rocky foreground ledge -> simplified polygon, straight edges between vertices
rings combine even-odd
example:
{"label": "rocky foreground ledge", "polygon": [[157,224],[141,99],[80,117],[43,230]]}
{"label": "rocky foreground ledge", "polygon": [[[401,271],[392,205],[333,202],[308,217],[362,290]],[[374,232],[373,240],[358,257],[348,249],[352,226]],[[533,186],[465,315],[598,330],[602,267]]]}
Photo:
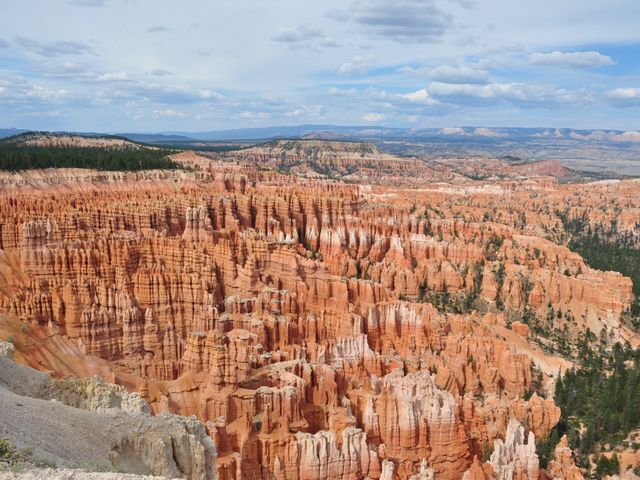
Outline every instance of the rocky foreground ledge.
{"label": "rocky foreground ledge", "polygon": [[164,477],[106,472],[90,472],[81,470],[64,468],[60,469],[55,469],[48,468],[44,469],[33,469],[17,472],[0,472],[0,480],[100,480],[164,480]]}
{"label": "rocky foreground ledge", "polygon": [[[213,478],[215,447],[200,421],[193,417],[184,417],[165,413],[155,416],[151,416],[148,404],[136,393],[129,393],[122,387],[106,383],[97,378],[86,378],[55,380],[45,374],[15,363],[12,358],[13,346],[9,343],[0,343],[0,437],[8,441],[17,451],[24,452],[15,463],[8,460],[0,466],[0,479],[135,479],[159,478],[145,475],[153,475],[165,478],[185,478],[203,480]],[[40,465],[52,465],[69,468],[31,468]],[[114,471],[119,473],[97,473],[90,470]]]}

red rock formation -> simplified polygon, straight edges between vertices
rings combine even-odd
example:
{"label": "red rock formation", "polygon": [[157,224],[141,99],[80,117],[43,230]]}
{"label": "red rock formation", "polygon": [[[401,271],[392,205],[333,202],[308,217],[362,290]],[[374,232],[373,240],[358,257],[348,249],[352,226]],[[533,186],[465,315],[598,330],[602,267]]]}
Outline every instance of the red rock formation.
{"label": "red rock formation", "polygon": [[[622,338],[636,339],[620,320],[631,302],[631,281],[619,275],[591,270],[578,255],[542,237],[563,225],[540,197],[541,192],[588,209],[583,188],[546,182],[449,185],[414,177],[407,183],[420,189],[389,188],[425,167],[372,152],[360,157],[357,150],[318,152],[316,163],[346,172],[357,164],[373,177],[365,163],[384,156],[375,187],[296,178],[253,168],[258,160],[292,167],[305,151],[287,153],[282,161],[270,151],[251,149],[239,155],[240,166],[185,153],[177,158],[195,167],[191,172],[114,173],[65,171],[0,175],[0,242],[0,306],[5,314],[0,330],[15,337],[19,360],[60,375],[99,375],[142,393],[154,410],[197,416],[204,421],[218,448],[217,473],[221,480],[247,478],[505,478],[509,471],[525,479],[537,475],[537,462],[521,430],[510,425],[510,418],[524,424],[537,439],[547,436],[561,415],[553,401],[535,394],[525,401],[524,394],[533,391],[532,364],[553,366],[555,361],[532,344],[536,330],[517,320],[526,309],[544,320],[550,307],[575,319],[552,317],[552,328],[570,325],[567,336],[578,335],[586,325],[596,332],[606,326]],[[474,460],[486,446],[504,438],[490,466]],[[636,201],[623,185],[601,194]],[[559,453],[557,469],[563,467],[566,455]],[[545,379],[558,371],[548,366]]]}
{"label": "red rock formation", "polygon": [[583,480],[584,476],[580,470],[575,464],[572,452],[570,448],[568,448],[566,435],[563,436],[555,449],[553,459],[549,464],[548,473],[552,479],[575,480]]}

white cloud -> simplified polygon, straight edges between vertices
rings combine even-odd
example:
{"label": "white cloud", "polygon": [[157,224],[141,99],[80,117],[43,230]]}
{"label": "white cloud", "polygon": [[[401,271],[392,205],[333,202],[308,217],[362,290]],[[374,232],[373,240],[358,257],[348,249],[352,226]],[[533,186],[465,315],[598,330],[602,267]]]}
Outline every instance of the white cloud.
{"label": "white cloud", "polygon": [[613,106],[620,107],[633,107],[640,106],[640,88],[618,88],[607,91],[605,94],[606,97]]}
{"label": "white cloud", "polygon": [[363,115],[362,119],[367,122],[378,122],[382,121],[386,118],[385,114],[372,112],[373,113],[368,113],[364,115]]}
{"label": "white cloud", "polygon": [[417,68],[411,67],[401,67],[398,72],[414,77],[427,78],[435,82],[452,83],[487,83],[487,69],[483,68],[479,62],[471,66],[466,65],[458,66],[443,65],[436,67],[421,67]]}
{"label": "white cloud", "polygon": [[31,97],[36,97],[42,99],[59,99],[67,96],[68,92],[62,89],[58,90],[53,90],[46,87],[33,84],[31,88],[25,91],[23,95]]}
{"label": "white cloud", "polygon": [[9,98],[15,101],[40,100],[44,101],[59,100],[69,97],[69,92],[63,89],[53,89],[42,85],[30,83],[24,79],[17,77],[0,77],[0,91],[7,96],[4,98]]}
{"label": "white cloud", "polygon": [[246,111],[242,113],[239,115],[243,118],[252,119],[258,119],[262,120],[267,119],[271,117],[270,113],[266,112],[260,112]]}
{"label": "white cloud", "polygon": [[463,84],[454,84],[434,82],[429,85],[429,90],[435,97],[457,100],[463,103],[472,99],[485,102],[503,101],[524,106],[537,104],[541,105],[545,104],[550,105],[562,103],[571,103],[575,104],[592,101],[594,97],[582,91],[572,91],[564,89],[557,89],[546,85],[515,82],[507,83],[492,83],[485,85]]}
{"label": "white cloud", "polygon": [[421,89],[414,92],[403,94],[398,94],[397,96],[410,102],[429,106],[438,104],[439,102],[431,97],[427,89]]}
{"label": "white cloud", "polygon": [[[635,88],[633,46],[640,42],[640,1],[614,0],[615,5],[599,0],[584,0],[577,16],[575,4],[553,0],[517,3],[517,8],[505,8],[499,0],[478,1],[471,11],[459,5],[472,6],[471,0],[330,0],[326,2],[286,2],[286,16],[270,2],[251,1],[251,17],[246,15],[247,2],[217,2],[214,10],[203,0],[195,0],[188,10],[173,1],[151,15],[148,3],[137,0],[22,0],[8,3],[3,12],[9,19],[0,33],[0,72],[21,77],[23,81],[5,85],[0,78],[2,122],[33,128],[87,129],[98,131],[114,128],[163,130],[169,118],[154,114],[154,110],[173,110],[187,116],[179,124],[190,131],[241,127],[246,124],[289,124],[323,117],[331,124],[357,124],[367,112],[384,113],[388,125],[405,126],[417,117],[426,125],[550,125],[628,129],[637,128]],[[37,120],[21,123],[22,111],[44,111],[48,109],[65,112],[58,123]],[[144,115],[145,123],[129,121],[125,114],[127,101],[137,101],[134,113]],[[584,75],[583,69],[618,62],[620,68],[602,67],[607,76]],[[242,113],[270,113],[269,120],[253,120]],[[573,67],[562,69],[529,64],[529,55],[532,61]],[[147,28],[157,26],[172,29],[165,33],[145,33]],[[341,9],[332,21],[325,16],[332,7]],[[324,105],[322,112],[301,106]],[[378,94],[371,94],[368,87],[378,88]],[[55,29],[46,21],[55,18]],[[47,90],[31,89],[34,84]]]}
{"label": "white cloud", "polygon": [[224,100],[225,98],[224,96],[214,91],[207,89],[200,89],[198,93],[201,98],[206,99]]}
{"label": "white cloud", "polygon": [[554,51],[550,53],[541,53],[537,52],[530,55],[529,62],[534,65],[545,65],[565,68],[582,69],[586,69],[597,68],[614,64],[615,63],[612,58],[595,51],[569,52]]}
{"label": "white cloud", "polygon": [[185,118],[186,114],[177,111],[172,109],[166,108],[168,109],[158,109],[154,110],[154,114],[156,117],[175,118]]}
{"label": "white cloud", "polygon": [[331,87],[328,91],[329,94],[333,96],[347,97],[351,97],[356,96],[358,92],[357,89],[353,88],[346,89],[342,89],[335,87]]}
{"label": "white cloud", "polygon": [[332,38],[328,37],[318,28],[306,25],[302,25],[294,29],[290,28],[281,27],[271,36],[271,40],[277,43],[284,44],[293,49],[307,48],[311,50],[318,51],[318,47],[333,48],[342,46],[339,42]]}
{"label": "white cloud", "polygon": [[416,68],[408,66],[403,67],[398,70],[401,73],[411,76],[423,78],[427,78],[431,80],[445,83],[466,84],[480,84],[487,83],[487,71],[479,66],[474,67],[468,66],[450,66],[444,65],[432,68],[428,67],[422,67]]}
{"label": "white cloud", "polygon": [[369,58],[360,55],[356,55],[349,61],[342,64],[338,70],[338,73],[342,75],[362,75],[368,72],[371,66],[371,62]]}
{"label": "white cloud", "polygon": [[487,74],[485,71],[472,68],[465,66],[460,67],[440,66],[431,70],[428,75],[431,80],[448,83],[469,84],[475,84],[486,83],[487,79]]}
{"label": "white cloud", "polygon": [[367,92],[370,97],[381,102],[379,105],[386,109],[392,109],[395,107],[400,107],[405,108],[408,106],[420,107],[429,106],[434,106],[440,103],[430,95],[429,91],[425,88],[413,92],[403,93],[391,93],[386,91],[373,88],[369,88]]}
{"label": "white cloud", "polygon": [[607,92],[607,96],[610,98],[625,99],[640,99],[640,88],[616,88]]}
{"label": "white cloud", "polygon": [[109,82],[118,81],[126,81],[130,79],[128,72],[110,72],[112,73],[107,73],[96,76],[96,80],[101,81]]}
{"label": "white cloud", "polygon": [[286,111],[285,116],[289,117],[300,118],[322,118],[324,114],[324,108],[320,105],[311,105],[309,106],[303,106],[287,112]]}

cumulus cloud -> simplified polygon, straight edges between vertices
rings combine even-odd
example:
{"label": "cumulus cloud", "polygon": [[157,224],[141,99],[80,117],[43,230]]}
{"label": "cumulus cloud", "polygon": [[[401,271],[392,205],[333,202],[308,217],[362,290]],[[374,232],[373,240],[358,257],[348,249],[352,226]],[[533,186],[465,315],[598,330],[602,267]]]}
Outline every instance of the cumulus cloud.
{"label": "cumulus cloud", "polygon": [[324,36],[321,30],[308,26],[301,26],[295,29],[281,27],[271,38],[273,41],[283,43],[298,43],[317,38],[323,38]]}
{"label": "cumulus cloud", "polygon": [[44,57],[55,57],[69,55],[94,54],[93,50],[88,44],[72,41],[65,41],[43,42],[38,41],[28,38],[19,36],[15,38],[15,43],[24,48]]}
{"label": "cumulus cloud", "polygon": [[126,72],[110,72],[95,76],[95,80],[105,82],[115,82],[126,81],[130,80],[129,74]]}
{"label": "cumulus cloud", "polygon": [[69,97],[68,90],[51,88],[37,83],[33,83],[22,77],[10,75],[5,75],[0,72],[0,96],[2,96],[4,102],[29,107],[37,105],[43,106]]}
{"label": "cumulus cloud", "polygon": [[449,28],[453,27],[453,20],[451,15],[436,5],[435,0],[398,0],[391,2],[384,0],[358,0],[350,9],[331,12],[330,16],[336,20],[353,22],[359,25],[374,36],[400,42],[435,42],[440,40]]}
{"label": "cumulus cloud", "polygon": [[324,108],[320,105],[311,105],[309,106],[303,106],[289,111],[284,114],[288,117],[301,118],[313,118],[315,119],[324,117]]}
{"label": "cumulus cloud", "polygon": [[37,85],[33,84],[27,89],[22,92],[22,95],[28,97],[33,97],[41,99],[59,99],[67,96],[68,92],[62,89],[56,90],[48,88],[44,86]]}
{"label": "cumulus cloud", "polygon": [[[34,121],[28,127],[107,129],[111,123],[126,121],[126,102],[136,102],[133,114],[144,114],[146,130],[160,129],[174,117],[153,114],[168,109],[186,115],[180,125],[195,130],[241,127],[245,123],[302,123],[308,119],[327,118],[328,123],[361,123],[363,114],[379,114],[395,126],[440,115],[448,117],[441,124],[466,124],[499,119],[505,123],[548,124],[562,123],[588,128],[593,121],[603,128],[632,128],[640,84],[634,83],[633,45],[628,43],[638,29],[628,11],[596,8],[593,0],[586,2],[580,24],[560,25],[555,20],[566,15],[571,8],[559,1],[542,9],[526,8],[525,16],[510,9],[488,18],[491,6],[477,0],[355,0],[333,2],[335,22],[322,17],[329,7],[321,2],[290,10],[286,17],[275,15],[269,2],[251,2],[256,14],[248,20],[244,2],[222,2],[216,12],[204,9],[206,2],[197,0],[192,10],[177,7],[163,16],[151,16],[140,0],[63,0],[58,32],[48,29],[32,30],[33,3],[43,17],[56,17],[55,2],[24,0],[5,8],[12,19],[0,33],[0,71],[22,76],[23,81],[0,83],[3,122],[19,124],[24,111],[63,111],[65,121],[58,124]],[[85,15],[102,17],[91,29],[72,28]],[[141,34],[149,40],[172,38],[158,57],[155,42],[139,42]],[[607,77],[584,78],[584,70],[604,67]],[[533,50],[504,43],[510,38],[522,45],[537,43]],[[138,28],[122,29],[122,19]],[[481,38],[475,46],[468,42],[468,37]],[[100,116],[87,107],[100,105]],[[551,110],[522,112],[531,107]],[[594,18],[594,10],[607,18]],[[607,67],[616,61],[620,68]],[[616,24],[608,31],[603,25]]]}
{"label": "cumulus cloud", "polygon": [[463,84],[453,84],[438,82],[434,82],[429,85],[429,92],[439,99],[461,103],[479,103],[490,104],[497,101],[515,104],[525,107],[530,106],[552,106],[556,104],[563,104],[572,103],[577,104],[594,100],[593,98],[584,92],[578,92],[554,88],[546,85],[522,83],[518,82],[504,83],[492,83],[485,85]]}
{"label": "cumulus cloud", "polygon": [[352,97],[356,95],[357,95],[357,89],[353,88],[346,89],[342,89],[335,87],[331,87],[328,91],[329,94],[333,96],[348,97]]}
{"label": "cumulus cloud", "polygon": [[225,99],[224,95],[220,94],[219,93],[209,89],[199,89],[198,92],[200,97],[206,99],[224,100]]}
{"label": "cumulus cloud", "polygon": [[361,75],[367,73],[371,66],[371,62],[369,58],[360,55],[356,55],[349,61],[342,64],[338,69],[338,73],[342,75]]}
{"label": "cumulus cloud", "polygon": [[133,100],[142,100],[163,105],[203,105],[224,102],[225,98],[222,94],[210,89],[200,89],[185,85],[175,85],[136,80],[125,81],[116,79],[110,81],[104,81],[104,88],[101,92],[104,98],[117,99],[124,101]]}
{"label": "cumulus cloud", "polygon": [[271,116],[271,114],[267,112],[260,112],[246,111],[242,113],[239,115],[243,118],[251,119],[256,120],[260,120],[269,119]]}
{"label": "cumulus cloud", "polygon": [[396,93],[374,88],[369,88],[366,92],[372,103],[369,108],[378,110],[383,109],[387,112],[392,112],[397,115],[412,115],[423,114],[428,107],[430,114],[440,113],[446,109],[446,106],[431,96],[430,92],[425,88],[420,89],[403,93]]}
{"label": "cumulus cloud", "polygon": [[378,122],[383,121],[386,117],[385,115],[381,113],[372,112],[364,115],[363,115],[362,119],[367,122]]}
{"label": "cumulus cloud", "polygon": [[407,66],[401,68],[397,71],[404,74],[419,77],[427,78],[431,80],[445,83],[462,84],[480,84],[487,83],[487,74],[486,70],[479,68],[474,68],[467,66],[447,66],[445,65],[432,68],[426,67],[415,68]]}
{"label": "cumulus cloud", "polygon": [[605,95],[611,105],[618,107],[636,107],[640,106],[640,88],[618,88],[607,91]]}
{"label": "cumulus cloud", "polygon": [[534,65],[554,66],[557,67],[577,69],[588,69],[604,67],[615,63],[612,58],[595,51],[569,52],[554,51],[549,53],[543,53],[537,52],[530,55],[529,62]]}
{"label": "cumulus cloud", "polygon": [[487,79],[487,75],[486,71],[472,68],[464,66],[460,67],[440,66],[431,70],[428,75],[431,80],[445,83],[464,84],[479,84],[486,83]]}
{"label": "cumulus cloud", "polygon": [[427,89],[421,89],[414,92],[407,93],[403,94],[398,94],[397,97],[408,101],[414,103],[429,106],[435,105],[439,103],[439,102],[431,97]]}
{"label": "cumulus cloud", "polygon": [[282,27],[276,33],[272,35],[271,40],[277,43],[284,44],[292,48],[310,47],[316,49],[319,47],[331,48],[341,46],[339,42],[325,35],[320,29],[306,25],[304,25],[294,29]]}
{"label": "cumulus cloud", "polygon": [[154,114],[156,117],[173,118],[183,118],[187,115],[183,113],[169,108],[166,109],[158,109],[154,110]]}

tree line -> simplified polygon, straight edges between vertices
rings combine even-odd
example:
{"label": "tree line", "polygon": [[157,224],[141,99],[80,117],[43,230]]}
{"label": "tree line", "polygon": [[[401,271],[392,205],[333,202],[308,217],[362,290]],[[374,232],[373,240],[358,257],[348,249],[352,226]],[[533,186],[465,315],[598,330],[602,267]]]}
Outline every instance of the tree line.
{"label": "tree line", "polygon": [[0,143],[0,169],[12,171],[51,168],[82,168],[113,171],[135,171],[151,169],[178,169],[182,166],[168,157],[176,151],[165,149],[137,148],[108,148],[90,147],[84,148],[23,146]]}
{"label": "tree line", "polygon": [[[594,334],[587,330],[578,343],[579,356],[582,360],[580,368],[568,370],[556,383],[554,401],[561,409],[561,418],[548,439],[539,442],[538,449],[542,465],[546,466],[560,437],[565,434],[580,466],[588,471],[590,466],[589,457],[595,454],[594,462],[597,466],[594,473],[597,479],[604,474],[620,473],[617,457],[603,457],[602,452],[620,445],[626,446],[625,441],[629,433],[640,426],[640,349],[632,349],[628,344],[624,345],[617,343],[611,348],[607,348],[608,334],[605,330],[597,340]],[[640,445],[634,442],[629,445],[636,449],[640,449]]]}

